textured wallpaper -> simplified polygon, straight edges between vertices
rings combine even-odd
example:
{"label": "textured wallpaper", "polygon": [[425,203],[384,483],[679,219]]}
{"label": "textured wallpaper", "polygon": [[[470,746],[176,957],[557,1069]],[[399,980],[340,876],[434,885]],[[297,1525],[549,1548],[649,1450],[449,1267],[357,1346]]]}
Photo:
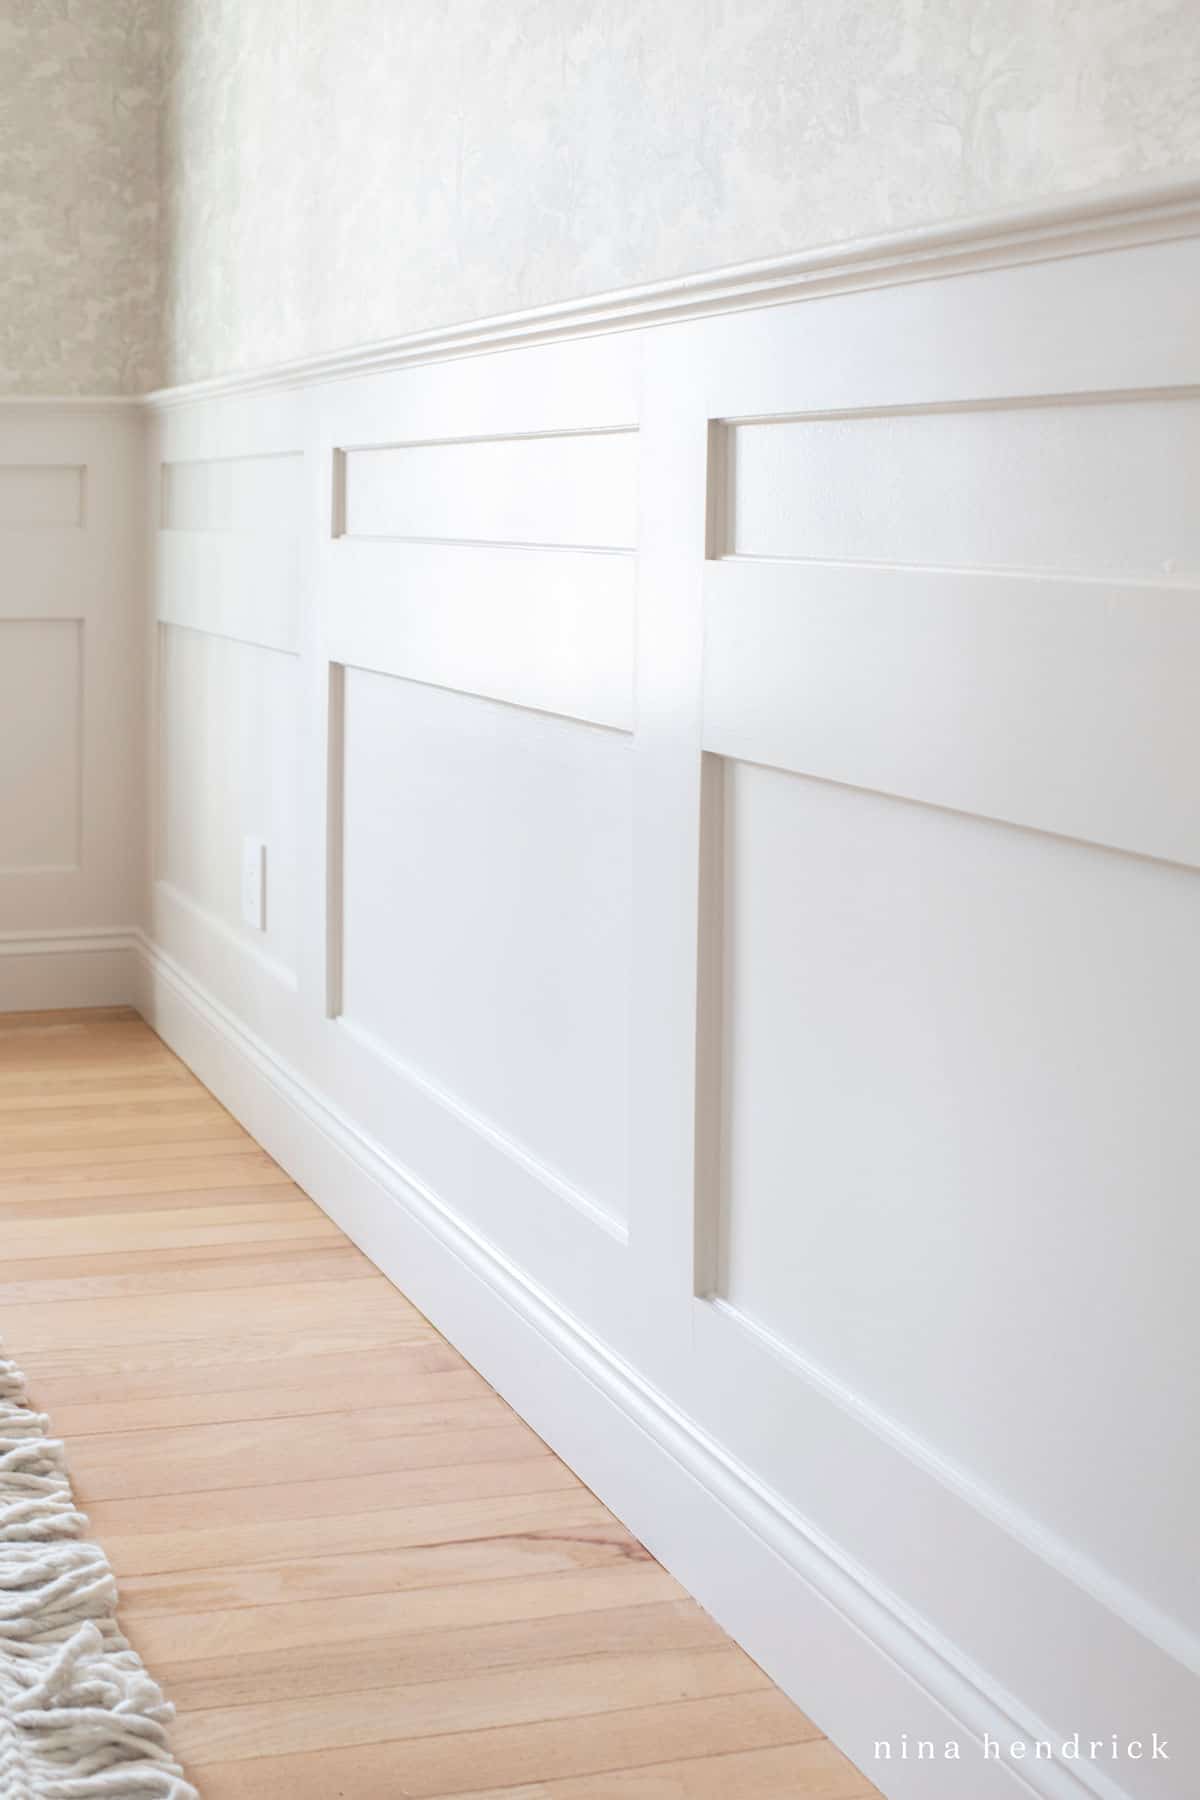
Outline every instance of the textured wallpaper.
{"label": "textured wallpaper", "polygon": [[1073,189],[1200,160],[1200,0],[0,0],[0,392],[113,392],[186,379]]}
{"label": "textured wallpaper", "polygon": [[1200,0],[435,0],[170,0],[164,151],[164,270],[167,376],[172,382],[1058,192],[1200,158]]}
{"label": "textured wallpaper", "polygon": [[161,45],[159,0],[0,0],[0,394],[136,393],[154,379],[158,367],[157,164]]}

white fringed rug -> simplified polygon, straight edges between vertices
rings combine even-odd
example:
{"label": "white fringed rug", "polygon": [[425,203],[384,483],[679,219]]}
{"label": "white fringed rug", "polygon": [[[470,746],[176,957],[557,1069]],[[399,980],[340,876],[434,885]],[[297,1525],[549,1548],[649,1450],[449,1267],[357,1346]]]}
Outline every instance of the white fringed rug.
{"label": "white fringed rug", "polygon": [[102,1549],[82,1536],[87,1521],[76,1508],[65,1469],[63,1445],[48,1436],[49,1421],[26,1405],[24,1380],[15,1366],[0,1355],[0,1800],[199,1800],[169,1750],[165,1727],[174,1712],[116,1626],[116,1584]]}

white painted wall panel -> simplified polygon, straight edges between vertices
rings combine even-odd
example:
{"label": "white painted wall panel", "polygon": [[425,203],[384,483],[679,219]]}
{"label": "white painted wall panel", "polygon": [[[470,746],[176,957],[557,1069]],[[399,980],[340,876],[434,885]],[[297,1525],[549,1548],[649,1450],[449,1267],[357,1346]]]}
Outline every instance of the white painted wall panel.
{"label": "white painted wall panel", "polygon": [[84,468],[77,466],[48,464],[36,465],[0,464],[0,529],[68,529],[82,525],[84,501]]}
{"label": "white painted wall panel", "polygon": [[161,526],[167,530],[270,532],[295,529],[301,493],[302,457],[297,453],[275,453],[235,457],[183,459],[163,463],[161,474]]}
{"label": "white painted wall panel", "polygon": [[637,433],[631,430],[561,433],[469,441],[355,448],[344,451],[344,515],[341,524],[346,535],[628,549],[637,542]]}
{"label": "white painted wall panel", "polygon": [[[151,1004],[300,1178],[479,1358],[545,1432],[617,1499],[709,1603],[901,1800],[1001,1800],[1016,1778],[988,1767],[872,1765],[871,1742],[931,1716],[958,1735],[1031,1730],[1176,1734],[1172,1766],[1121,1765],[1103,1800],[1193,1800],[1200,1595],[1187,1553],[1200,1476],[1184,1421],[1194,1411],[1195,1113],[1198,664],[1194,483],[1198,242],[1174,211],[1161,242],[1023,263],[931,277],[922,245],[896,285],[550,345],[172,405],[161,416],[152,468],[304,450],[295,537],[254,519],[222,529],[202,489],[175,499],[189,525],[159,531],[161,831]],[[296,844],[292,943],[272,947],[239,925],[235,886],[242,832]],[[611,502],[624,488],[573,457],[638,452],[637,537]],[[730,766],[725,824],[702,792],[703,753]],[[1041,1800],[1062,1800],[1079,1785],[1065,1765],[1033,1779]],[[554,1344],[581,1370],[572,1402],[554,1384]],[[732,429],[739,460],[732,492],[717,492]],[[271,814],[276,780],[295,796],[292,824]]]}
{"label": "white painted wall panel", "polygon": [[0,873],[76,868],[80,861],[82,716],[82,627],[77,620],[0,620]]}
{"label": "white painted wall panel", "polygon": [[161,621],[280,651],[298,651],[301,583],[300,551],[305,460],[299,450],[235,456],[182,456],[162,461],[160,468],[159,527],[155,543],[156,615]]}
{"label": "white painted wall panel", "polygon": [[1200,516],[1190,500],[1200,482],[1200,398],[1187,394],[1019,401],[976,408],[964,406],[733,423],[726,428],[727,507],[721,550],[741,555],[913,565],[1035,569],[1062,573],[1141,577],[1200,573]]}
{"label": "white painted wall panel", "polygon": [[[0,1005],[70,1004],[69,987],[46,975],[4,958],[7,937],[123,931],[139,917],[143,884],[144,655],[143,632],[145,514],[140,423],[132,408],[116,405],[0,402]],[[111,993],[129,974],[109,965],[98,979],[85,949],[81,993]]]}
{"label": "white painted wall panel", "polygon": [[342,1010],[345,1021],[565,1180],[591,1206],[619,1219],[626,1206],[630,889],[631,744],[625,735],[352,668],[345,674]]}
{"label": "white painted wall panel", "polygon": [[[299,749],[299,674],[296,659],[281,653],[177,627],[160,626],[159,769],[157,875],[220,930],[256,954],[271,959],[285,973],[294,967],[297,924],[297,768]],[[267,845],[266,928],[261,933],[245,923],[241,911],[242,843],[247,835]]]}
{"label": "white painted wall panel", "polygon": [[1195,1403],[1191,1297],[1200,1223],[1190,1199],[1200,1158],[1200,1119],[1191,1094],[1200,1051],[1200,958],[1191,924],[1200,901],[1198,874],[771,770],[727,764],[724,956],[725,1153],[721,1290],[733,1305],[878,1408],[1195,1627],[1200,1621],[1200,1580],[1177,1559],[1200,1478],[1200,1454],[1178,1425]]}

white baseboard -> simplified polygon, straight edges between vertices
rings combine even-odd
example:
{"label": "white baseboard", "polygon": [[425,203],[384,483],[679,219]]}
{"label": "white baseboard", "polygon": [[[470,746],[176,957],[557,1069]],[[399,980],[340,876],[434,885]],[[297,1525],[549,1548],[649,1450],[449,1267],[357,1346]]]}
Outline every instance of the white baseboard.
{"label": "white baseboard", "polygon": [[0,934],[0,1012],[58,1009],[135,1003],[140,993],[139,933],[133,928],[104,928],[81,930]]}
{"label": "white baseboard", "polygon": [[[1009,1800],[1021,1793],[1063,1800],[1124,1792],[1094,1766],[1077,1776],[1061,1764],[984,1761],[978,1747],[982,1734],[1028,1736],[1028,1715],[818,1534],[696,1425],[354,1126],[161,951],[144,944],[141,1007],[153,1027],[267,1149],[735,1638],[892,1800],[962,1800],[966,1775],[972,1800]],[[875,1740],[900,1742],[960,1742],[963,1760],[876,1761]]]}

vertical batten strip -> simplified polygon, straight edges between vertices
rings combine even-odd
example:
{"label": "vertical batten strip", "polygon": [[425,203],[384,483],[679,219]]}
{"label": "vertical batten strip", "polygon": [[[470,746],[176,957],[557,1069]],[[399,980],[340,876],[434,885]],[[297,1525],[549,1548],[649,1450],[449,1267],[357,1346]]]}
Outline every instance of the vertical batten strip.
{"label": "vertical batten strip", "polygon": [[702,757],[700,816],[700,856],[696,1044],[694,1293],[700,1298],[710,1298],[718,1291],[722,1258],[721,1225],[724,1209],[725,1170],[724,985],[724,916],[726,765],[722,757],[706,753]]}
{"label": "vertical batten strip", "polygon": [[327,735],[326,890],[325,996],[327,1017],[332,1020],[341,1016],[343,1002],[344,832],[345,722],[345,666],[331,661],[328,666]]}

